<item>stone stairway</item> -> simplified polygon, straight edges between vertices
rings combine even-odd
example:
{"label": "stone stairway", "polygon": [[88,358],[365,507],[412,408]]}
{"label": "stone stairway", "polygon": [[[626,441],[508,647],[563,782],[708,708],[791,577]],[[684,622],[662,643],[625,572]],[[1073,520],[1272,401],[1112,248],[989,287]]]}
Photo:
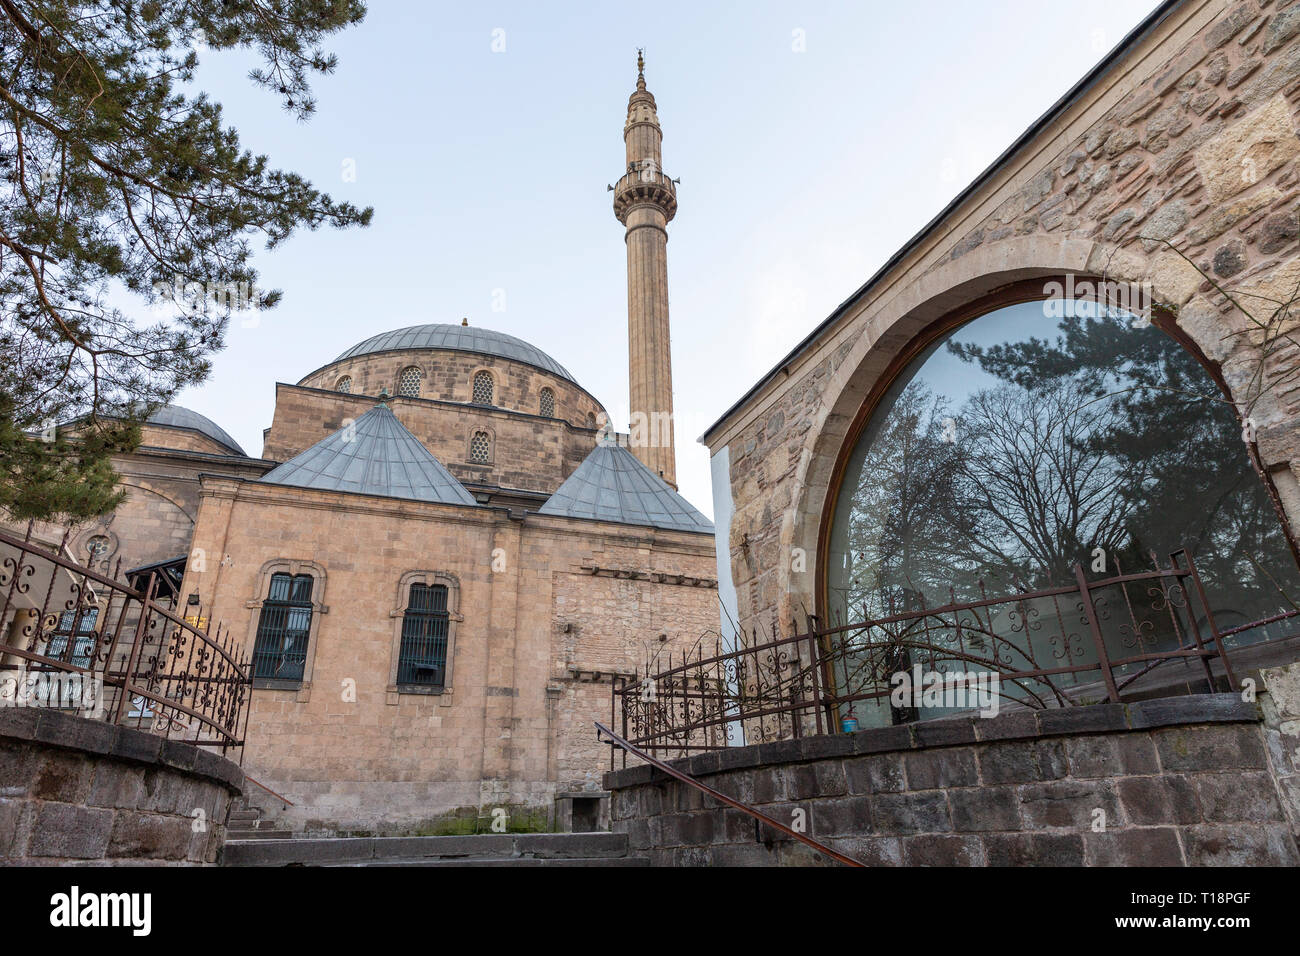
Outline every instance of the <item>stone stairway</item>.
{"label": "stone stairway", "polygon": [[650,865],[646,858],[629,856],[627,834],[602,832],[533,834],[483,834],[459,836],[284,839],[283,832],[253,831],[227,831],[259,834],[254,837],[228,836],[221,858],[222,866],[557,866],[641,867]]}
{"label": "stone stairway", "polygon": [[286,839],[291,836],[290,832],[272,821],[262,819],[262,808],[249,805],[246,799],[242,799],[230,809],[227,823],[226,842],[265,839]]}

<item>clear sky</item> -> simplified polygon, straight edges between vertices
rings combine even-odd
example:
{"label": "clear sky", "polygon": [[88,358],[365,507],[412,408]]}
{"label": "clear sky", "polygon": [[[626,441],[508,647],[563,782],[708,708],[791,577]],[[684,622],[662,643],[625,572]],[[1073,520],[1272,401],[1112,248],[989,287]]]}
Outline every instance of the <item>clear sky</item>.
{"label": "clear sky", "polygon": [[214,419],[256,456],[273,415],[275,382],[294,382],[371,334],[415,323],[469,321],[527,339],[557,359],[627,427],[626,252],[606,187],[624,171],[622,125],[635,80],[636,47],[645,46],[647,83],[659,103],[666,171],[680,179],[678,217],[669,225],[669,280],[679,487],[698,509],[711,512],[708,451],[696,441],[706,428],[933,216],[1151,10],[1155,0],[863,2],[447,3],[373,0],[364,24],[335,38],[339,70],[314,84],[318,114],[300,125],[244,78],[252,57],[206,54],[198,77],[251,148],[340,198],[376,208],[368,230],[305,232],[256,259],[266,287],[284,290],[284,302],[245,326],[236,317],[209,381],[177,399]]}

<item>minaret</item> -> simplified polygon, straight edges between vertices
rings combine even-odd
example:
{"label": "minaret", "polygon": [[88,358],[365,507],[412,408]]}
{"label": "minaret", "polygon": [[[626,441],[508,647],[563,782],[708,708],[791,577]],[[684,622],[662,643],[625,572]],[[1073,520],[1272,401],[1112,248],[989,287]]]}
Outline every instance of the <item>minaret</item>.
{"label": "minaret", "polygon": [[673,440],[673,405],[666,263],[667,223],[674,218],[677,207],[675,185],[662,170],[661,151],[662,136],[653,95],[646,88],[643,56],[638,50],[636,91],[630,97],[624,130],[627,170],[613,188],[615,216],[626,228],[625,241],[627,250],[630,408],[630,446],[636,457],[675,489],[675,452]]}

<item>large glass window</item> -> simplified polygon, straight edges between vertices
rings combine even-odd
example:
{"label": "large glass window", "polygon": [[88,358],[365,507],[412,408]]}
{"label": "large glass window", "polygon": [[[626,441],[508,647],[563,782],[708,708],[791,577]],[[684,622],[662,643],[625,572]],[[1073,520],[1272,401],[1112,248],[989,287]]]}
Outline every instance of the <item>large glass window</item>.
{"label": "large glass window", "polygon": [[398,685],[444,686],[448,635],[449,617],[447,604],[448,590],[444,585],[411,584],[408,604],[404,613],[397,678]]}
{"label": "large glass window", "polygon": [[262,605],[254,652],[254,677],[268,679],[302,681],[313,610],[311,600],[313,577],[305,574],[293,576],[285,573],[275,573],[271,577],[267,599]]}
{"label": "large glass window", "polygon": [[[1053,300],[1012,305],[986,314],[943,336],[903,369],[879,401],[849,458],[835,504],[825,574],[830,625],[1071,584],[1077,563],[1094,579],[1153,568],[1153,553],[1166,568],[1170,553],[1186,547],[1203,579],[1216,622],[1222,630],[1261,619],[1300,602],[1300,578],[1280,521],[1250,459],[1237,413],[1202,364],[1170,335],[1131,314],[1082,301]],[[1147,634],[1116,635],[1116,640],[1164,642],[1158,621]],[[1259,626],[1235,636],[1237,644],[1278,636]],[[855,715],[867,723],[889,722],[861,711]]]}

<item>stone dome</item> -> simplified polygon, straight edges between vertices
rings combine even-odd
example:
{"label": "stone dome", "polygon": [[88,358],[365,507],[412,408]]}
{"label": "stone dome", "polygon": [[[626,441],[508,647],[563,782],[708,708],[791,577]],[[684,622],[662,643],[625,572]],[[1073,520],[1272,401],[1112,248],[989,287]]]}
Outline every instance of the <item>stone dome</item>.
{"label": "stone dome", "polygon": [[236,441],[223,429],[205,416],[190,409],[176,405],[164,405],[146,419],[148,424],[195,431],[217,442],[236,454],[247,457],[246,453]]}
{"label": "stone dome", "polygon": [[375,335],[350,348],[338,356],[331,365],[359,356],[390,351],[420,349],[461,351],[494,356],[530,365],[558,376],[577,385],[576,381],[569,372],[549,355],[532,345],[514,336],[487,328],[450,324],[424,324],[399,329]]}

